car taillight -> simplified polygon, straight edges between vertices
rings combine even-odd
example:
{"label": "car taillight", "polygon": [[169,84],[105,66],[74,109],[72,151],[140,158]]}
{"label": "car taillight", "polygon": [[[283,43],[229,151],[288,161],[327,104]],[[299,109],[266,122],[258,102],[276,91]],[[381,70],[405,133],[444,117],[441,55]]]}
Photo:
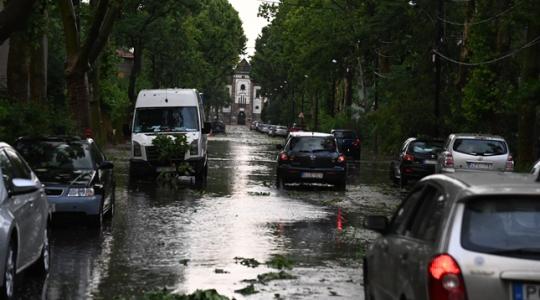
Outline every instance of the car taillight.
{"label": "car taillight", "polygon": [[404,162],[405,161],[408,161],[413,162],[415,159],[413,155],[409,154],[405,154],[403,157]]}
{"label": "car taillight", "polygon": [[514,163],[513,158],[511,154],[509,154],[507,160],[505,170],[508,172],[513,172],[514,170]]}
{"label": "car taillight", "polygon": [[289,158],[287,154],[288,153],[283,152],[281,154],[280,152],[279,159],[281,161],[287,161]]}
{"label": "car taillight", "polygon": [[453,168],[454,166],[454,161],[453,157],[451,153],[448,152],[444,154],[444,167],[449,168]]}
{"label": "car taillight", "polygon": [[357,147],[360,146],[360,139],[357,138],[353,143],[353,145]]}
{"label": "car taillight", "polygon": [[343,163],[347,160],[346,159],[344,155],[339,155],[337,159],[337,162],[339,163]]}
{"label": "car taillight", "polygon": [[429,294],[431,300],[466,300],[465,286],[461,270],[455,260],[449,254],[442,254],[433,258],[428,268],[429,284]]}

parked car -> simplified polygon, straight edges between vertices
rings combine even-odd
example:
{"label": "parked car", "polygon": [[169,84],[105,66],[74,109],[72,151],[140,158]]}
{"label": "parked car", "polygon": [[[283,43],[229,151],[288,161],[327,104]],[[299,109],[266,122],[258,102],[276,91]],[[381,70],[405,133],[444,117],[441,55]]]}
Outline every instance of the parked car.
{"label": "parked car", "polygon": [[291,127],[288,128],[288,131],[291,132],[299,132],[304,131],[306,130],[304,126],[296,124],[295,122]]}
{"label": "parked car", "polygon": [[266,133],[270,136],[274,136],[275,131],[276,129],[276,125],[269,125]]}
{"label": "parked car", "polygon": [[536,176],[539,176],[540,172],[540,160],[538,160],[533,166],[530,172],[532,174]]}
{"label": "parked car", "polygon": [[290,134],[284,147],[278,147],[284,149],[278,154],[277,161],[278,164],[276,181],[279,188],[284,188],[285,184],[296,182],[317,182],[333,184],[340,190],[345,190],[346,186],[347,165],[345,156],[339,153],[335,139],[333,135],[325,133],[309,132],[296,132]]}
{"label": "parked car", "polygon": [[268,124],[263,124],[261,127],[261,132],[264,133],[268,134],[269,132],[270,126],[272,125]]}
{"label": "parked car", "polygon": [[277,127],[276,125],[272,132],[272,136],[278,136],[285,137],[287,136],[289,132],[288,133],[288,128],[285,126],[278,125]]}
{"label": "parked car", "polygon": [[443,151],[438,156],[438,161],[436,168],[436,172],[454,172],[457,170],[472,170],[495,171],[503,171],[512,172],[514,168],[514,162],[507,143],[503,137],[491,135],[471,134],[451,134],[448,138],[444,146]]}
{"label": "parked car", "polygon": [[259,122],[258,121],[254,121],[250,123],[250,130],[256,130],[257,128],[257,126]]}
{"label": "parked car", "polygon": [[54,136],[37,138],[29,137],[24,137],[17,140],[15,147],[27,161],[45,185],[45,191],[50,204],[54,207],[55,214],[80,214],[86,217],[90,224],[96,227],[100,227],[105,216],[113,217],[115,205],[115,183],[113,171],[113,163],[108,161],[93,139],[88,138],[82,139],[78,137]]}
{"label": "parked car", "polygon": [[211,122],[212,133],[225,133],[226,131],[226,126],[224,122],[218,120],[214,120],[216,121]]}
{"label": "parked car", "polygon": [[390,165],[390,178],[395,183],[399,183],[402,188],[408,181],[412,179],[418,180],[428,175],[435,173],[435,166],[437,162],[437,155],[442,151],[443,145],[443,141],[430,139],[409,138],[404,142],[395,158]]}
{"label": "parked car", "polygon": [[0,299],[13,299],[15,295],[16,275],[31,265],[37,273],[45,274],[49,272],[50,260],[49,235],[50,208],[42,184],[23,158],[8,144],[0,142],[0,269]]}
{"label": "parked car", "polygon": [[390,222],[383,216],[368,216],[364,226],[383,234],[369,246],[364,259],[364,281],[365,299],[413,299],[417,300],[438,299],[498,300],[539,299],[540,285],[540,185],[534,176],[511,173],[487,172],[479,176],[478,172],[459,172],[453,173],[432,175],[421,180],[398,208]]}
{"label": "parked car", "polygon": [[130,162],[130,175],[134,177],[148,176],[148,174],[155,174],[161,172],[172,172],[173,168],[159,160],[159,154],[152,142],[156,136],[165,134],[167,135],[184,134],[191,149],[185,153],[178,153],[178,160],[189,164],[190,168],[186,175],[195,176],[195,186],[205,186],[208,168],[207,149],[207,136],[211,130],[211,124],[205,121],[204,109],[200,94],[195,89],[169,89],[167,90],[142,90],[139,94],[136,102],[133,120],[132,147]]}
{"label": "parked car", "polygon": [[358,160],[360,159],[361,149],[361,143],[359,138],[355,132],[351,130],[341,129],[333,129],[331,132],[335,137],[337,141],[339,150],[348,157],[351,157]]}

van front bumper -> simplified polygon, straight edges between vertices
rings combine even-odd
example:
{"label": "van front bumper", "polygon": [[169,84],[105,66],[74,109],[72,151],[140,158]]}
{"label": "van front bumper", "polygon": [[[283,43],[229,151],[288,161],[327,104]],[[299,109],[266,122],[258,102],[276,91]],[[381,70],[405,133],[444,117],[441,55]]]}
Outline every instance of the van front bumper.
{"label": "van front bumper", "polygon": [[[150,175],[155,173],[160,172],[174,171],[174,167],[165,165],[156,161],[148,161],[141,159],[130,159],[130,173],[137,175]],[[197,175],[203,172],[206,162],[206,157],[192,157],[182,161],[177,162],[185,162],[189,164],[191,170],[185,175]]]}

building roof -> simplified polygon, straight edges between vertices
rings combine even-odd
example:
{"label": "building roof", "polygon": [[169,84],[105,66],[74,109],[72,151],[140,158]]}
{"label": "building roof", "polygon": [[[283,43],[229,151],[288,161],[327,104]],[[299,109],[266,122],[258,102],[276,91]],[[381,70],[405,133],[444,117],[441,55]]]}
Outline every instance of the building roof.
{"label": "building roof", "polygon": [[236,66],[235,71],[235,73],[240,73],[249,74],[251,70],[251,66],[247,60],[245,59],[244,59]]}

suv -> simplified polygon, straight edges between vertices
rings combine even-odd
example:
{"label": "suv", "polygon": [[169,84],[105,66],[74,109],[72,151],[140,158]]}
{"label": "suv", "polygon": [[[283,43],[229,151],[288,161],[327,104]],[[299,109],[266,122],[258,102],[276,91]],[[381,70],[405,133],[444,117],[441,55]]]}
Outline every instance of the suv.
{"label": "suv", "polygon": [[[292,132],[288,137],[285,146],[279,154],[277,158],[277,184],[279,188],[283,188],[285,184],[293,182],[319,182],[333,184],[340,190],[345,190],[346,184],[347,166],[345,156],[339,153],[334,136],[326,133],[306,132]],[[282,148],[280,144],[278,148]]]}
{"label": "suv", "polygon": [[503,171],[512,172],[514,168],[514,162],[507,143],[504,138],[498,136],[474,134],[451,134],[446,141],[443,151],[438,156],[436,168],[436,173],[445,172],[454,172],[457,170],[472,170],[495,171]]}
{"label": "suv", "polygon": [[358,160],[360,159],[361,149],[361,142],[359,138],[355,132],[351,130],[341,129],[334,129],[330,131],[335,137],[337,141],[339,150],[348,157],[351,157]]}
{"label": "suv", "polygon": [[38,178],[19,154],[7,144],[0,142],[0,299],[14,299],[16,274],[32,265],[37,273],[48,274],[50,263],[49,234],[50,208],[42,185]]}
{"label": "suv", "polygon": [[463,299],[474,300],[486,299],[495,300],[540,299],[540,183],[535,182],[536,177],[522,174],[489,172],[480,176],[474,172],[459,172],[461,173],[432,175],[421,180],[397,210],[389,223],[385,216],[371,216],[366,219],[365,226],[383,234],[369,246],[364,259],[364,279],[365,299]]}

